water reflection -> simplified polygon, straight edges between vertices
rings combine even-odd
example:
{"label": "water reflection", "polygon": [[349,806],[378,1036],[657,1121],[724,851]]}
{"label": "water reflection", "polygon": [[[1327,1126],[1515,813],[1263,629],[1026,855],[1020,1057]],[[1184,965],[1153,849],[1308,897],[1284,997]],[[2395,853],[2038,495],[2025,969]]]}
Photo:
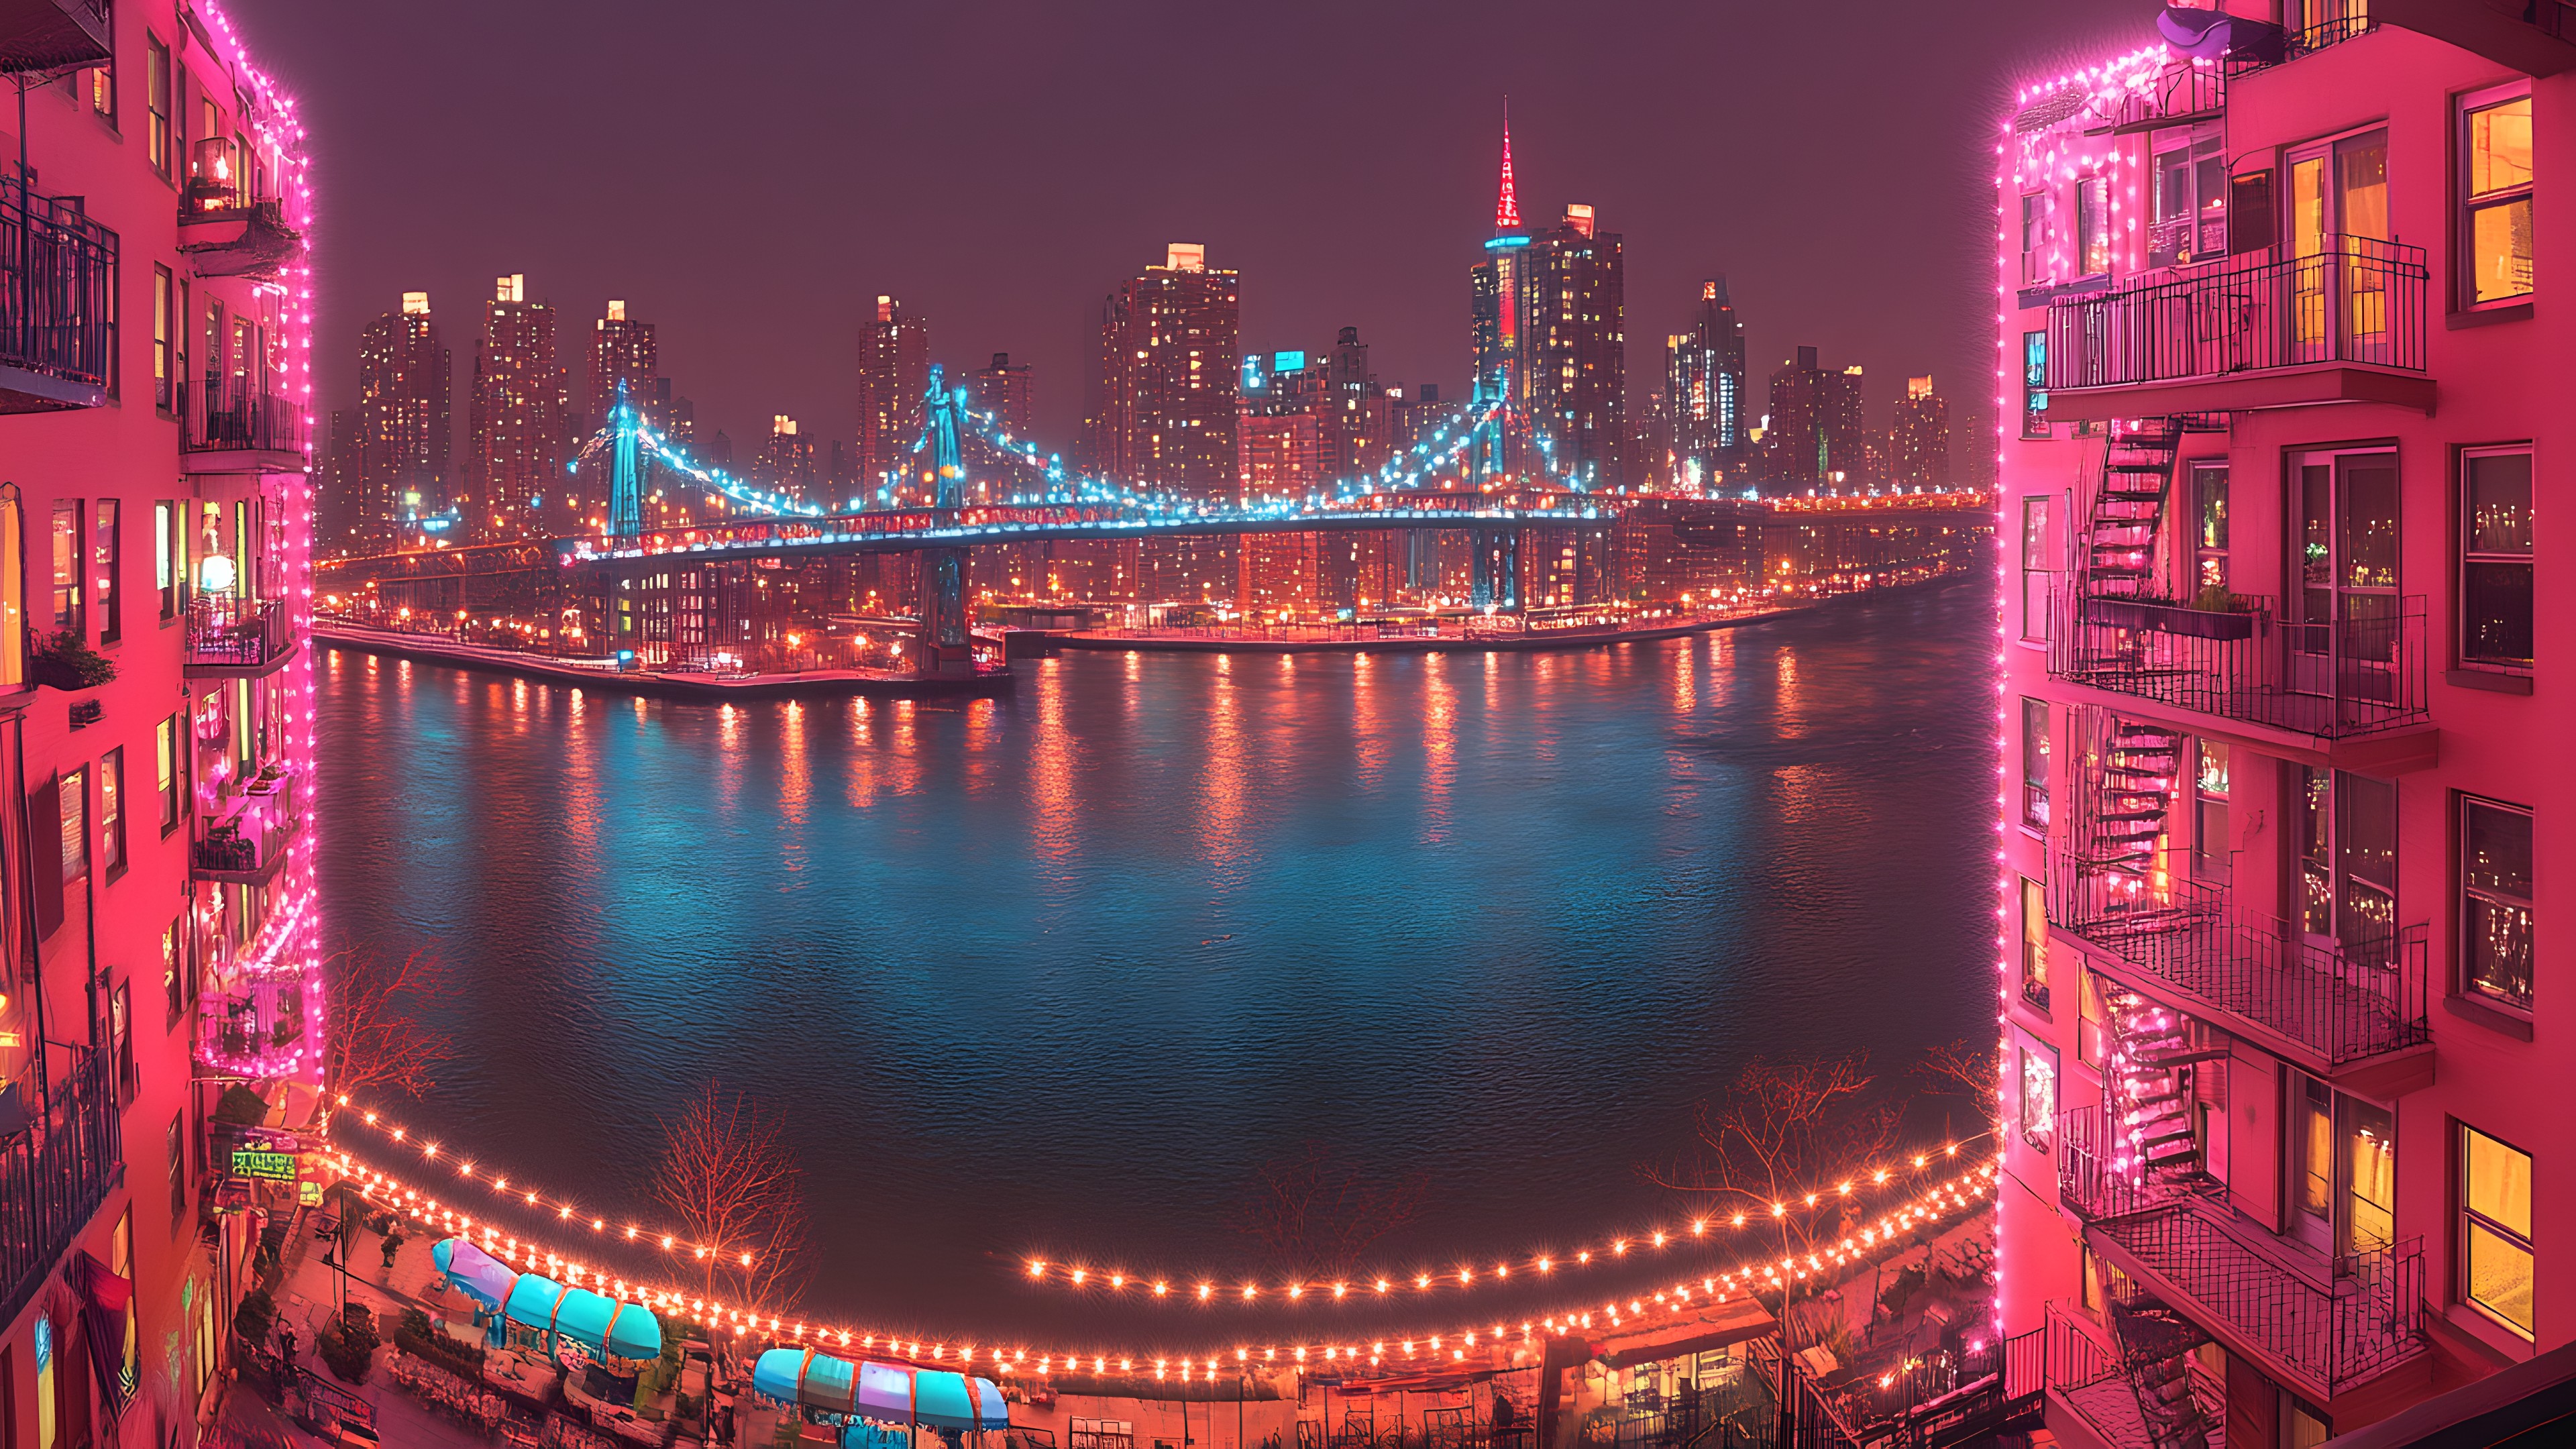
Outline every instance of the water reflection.
{"label": "water reflection", "polygon": [[1747,1052],[1868,1046],[1896,1054],[1975,1029],[1990,883],[1980,877],[1988,601],[1966,589],[1882,599],[1732,635],[1553,656],[1067,656],[1030,665],[1013,697],[970,705],[817,700],[716,709],[583,694],[332,652],[321,669],[328,921],[343,939],[439,950],[467,989],[424,1008],[462,1050],[423,1112],[501,1171],[574,1176],[607,1200],[641,1201],[665,1114],[710,1077],[771,1099],[794,1115],[821,1215],[818,1298],[919,1321],[1111,1331],[1097,1311],[1018,1289],[1011,1254],[1093,1252],[1218,1266],[1243,1258],[1228,1223],[1254,1166],[1320,1136],[1367,1165],[1432,1174],[1423,1248],[1485,1253],[1648,1210],[1634,1164],[1663,1155]]}

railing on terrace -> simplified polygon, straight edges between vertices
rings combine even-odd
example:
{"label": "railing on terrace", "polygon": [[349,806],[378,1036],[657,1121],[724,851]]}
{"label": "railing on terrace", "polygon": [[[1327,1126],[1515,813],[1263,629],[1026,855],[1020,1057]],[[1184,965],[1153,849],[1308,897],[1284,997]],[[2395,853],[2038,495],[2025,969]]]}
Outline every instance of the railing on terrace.
{"label": "railing on terrace", "polygon": [[2323,1278],[2315,1280],[2233,1235],[2210,1214],[2188,1205],[2168,1205],[2142,1213],[2098,1222],[2086,1232],[2116,1245],[2157,1281],[2143,1284],[2199,1318],[2223,1320],[2241,1338],[2268,1352],[2330,1394],[2384,1371],[2423,1349],[2417,1320],[2423,1304],[2424,1272],[2421,1238],[2333,1257]]}
{"label": "railing on terrace", "polygon": [[2215,115],[2224,110],[2225,69],[2219,64],[2180,56],[2159,72],[2143,89],[2122,93],[2110,116],[2111,130],[2125,132],[2186,123],[2194,119]]}
{"label": "railing on terrace", "polygon": [[305,993],[299,977],[247,981],[230,992],[200,998],[197,1061],[218,1070],[254,1076],[273,1076],[303,1064],[314,1047],[308,1039]]}
{"label": "railing on terrace", "polygon": [[208,828],[206,835],[192,845],[191,864],[196,871],[234,875],[256,875],[271,868],[281,857],[302,826],[292,774],[250,786],[239,809]]}
{"label": "railing on terrace", "polygon": [[2258,255],[2171,280],[2053,301],[2049,307],[2046,386],[2051,391],[2165,383],[2326,363],[2350,363],[2419,372],[2425,368],[2425,303],[2429,274],[2423,249],[2373,238],[2329,235],[2316,253],[2273,260]]}
{"label": "railing on terrace", "polygon": [[2057,1118],[2057,1171],[2060,1200],[2083,1220],[2094,1221],[2127,1216],[2198,1196],[2190,1190],[2160,1182],[2136,1168],[2130,1148],[2123,1140],[2112,1109],[2098,1104],[2067,1109]]}
{"label": "railing on terrace", "polygon": [[206,667],[257,667],[283,656],[293,642],[291,623],[282,600],[245,599],[227,595],[202,595],[191,603],[187,623],[188,665]]}
{"label": "railing on terrace", "polygon": [[112,286],[118,251],[117,235],[84,216],[72,202],[29,194],[15,178],[0,178],[0,363],[103,389],[108,380],[114,337]]}
{"label": "railing on terrace", "polygon": [[2100,868],[2060,841],[2049,852],[2049,921],[2195,1000],[2303,1046],[2331,1067],[2417,1046],[2429,1040],[2427,927],[2418,924],[2331,944],[2310,940],[2280,919],[2245,910],[2226,887],[2173,872],[2148,880]]}
{"label": "railing on terrace", "polygon": [[2423,724],[2429,719],[2427,608],[2423,596],[2355,596],[2349,602],[2378,609],[2323,623],[2280,622],[2270,598],[2238,595],[2242,609],[2211,610],[2158,600],[2088,596],[2062,584],[2051,590],[2048,667],[2052,677],[2208,714],[2326,739],[2344,739]]}
{"label": "railing on terrace", "polygon": [[[48,1100],[26,1104],[32,1125],[0,1143],[0,1316],[14,1319],[114,1187],[123,1171],[120,1113],[108,1053],[80,1048],[68,1068],[51,1076]],[[21,1083],[21,1091],[33,1087],[32,1074]]]}
{"label": "railing on terrace", "polygon": [[232,379],[198,380],[181,384],[184,425],[183,451],[198,453],[252,451],[301,454],[306,448],[307,430],[303,406],[288,397],[253,390],[247,384]]}

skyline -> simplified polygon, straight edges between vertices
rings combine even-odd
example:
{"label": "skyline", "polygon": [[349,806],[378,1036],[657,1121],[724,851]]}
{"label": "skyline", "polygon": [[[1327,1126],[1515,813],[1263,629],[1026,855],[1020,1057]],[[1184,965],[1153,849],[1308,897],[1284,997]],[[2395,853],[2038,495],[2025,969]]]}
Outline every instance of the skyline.
{"label": "skyline", "polygon": [[[1936,103],[1962,72],[2000,98],[2022,58],[2136,28],[2128,7],[2014,5],[1941,28],[1901,6],[1858,18],[1891,42],[1855,52],[1821,16],[1656,16],[1588,28],[1500,10],[1489,33],[1414,16],[1369,16],[1370,52],[1333,51],[1352,16],[1180,25],[1149,5],[1129,24],[1032,18],[979,49],[973,20],[800,15],[818,29],[758,103],[702,111],[624,170],[598,157],[637,132],[607,125],[603,87],[740,76],[752,60],[660,38],[688,32],[643,21],[593,38],[546,14],[502,17],[479,5],[390,20],[292,2],[253,19],[293,74],[320,144],[329,273],[317,326],[318,412],[349,405],[357,328],[416,289],[450,317],[476,308],[495,274],[518,273],[569,317],[593,317],[614,296],[657,324],[675,386],[740,443],[783,411],[824,437],[856,437],[858,332],[881,292],[928,320],[936,359],[968,372],[999,350],[1034,368],[1037,433],[1067,446],[1083,414],[1099,299],[1176,239],[1206,244],[1212,264],[1243,272],[1245,351],[1323,347],[1341,326],[1359,326],[1382,379],[1464,393],[1470,365],[1463,311],[1469,263],[1489,229],[1503,99],[1511,95],[1521,203],[1534,218],[1583,201],[1629,239],[1629,334],[1640,345],[1686,328],[1702,277],[1724,272],[1746,320],[1757,375],[1807,345],[1866,370],[1869,413],[1883,416],[1907,376],[1984,370],[1989,302],[1968,278],[1989,218],[1959,203],[1971,109]],[[387,102],[460,69],[497,93],[534,67],[547,85],[421,128]],[[915,59],[852,95],[814,58],[898,44]],[[1123,85],[1111,37],[1188,34],[1154,52],[1182,85]],[[1890,130],[1816,98],[1869,92],[1919,96],[1925,125]],[[1330,50],[1370,105],[1307,104],[1292,82]],[[1257,29],[1274,67],[1231,88],[1190,79]],[[1928,244],[1893,254],[1866,234],[1871,217],[1933,217]],[[936,127],[916,120],[913,98],[998,91],[1014,105],[954,107]],[[373,48],[396,73],[360,87],[321,53]],[[702,208],[685,202],[694,174],[739,176],[739,189]],[[626,176],[672,176],[672,198],[641,200]],[[1693,84],[1666,75],[1685,55],[1715,57]],[[1986,403],[1962,392],[1959,429],[1978,427]],[[1897,165],[1854,159],[1868,145],[1900,147]],[[508,57],[476,56],[493,33],[515,37]],[[625,237],[598,233],[624,207],[638,219]],[[525,218],[515,235],[489,235],[493,215]],[[1804,111],[1810,128],[1784,139],[1779,118]]]}

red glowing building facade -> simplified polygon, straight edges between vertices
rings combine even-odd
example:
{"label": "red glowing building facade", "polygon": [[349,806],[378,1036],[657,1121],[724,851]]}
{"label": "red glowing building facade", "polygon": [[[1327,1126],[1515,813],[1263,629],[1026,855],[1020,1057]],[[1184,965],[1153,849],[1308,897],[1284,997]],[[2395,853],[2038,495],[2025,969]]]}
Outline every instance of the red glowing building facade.
{"label": "red glowing building facade", "polygon": [[2576,1339],[2576,1281],[2555,1272],[2576,1194],[2576,1158],[2559,1118],[2575,1000],[2534,948],[2558,873],[2547,845],[2573,810],[2550,746],[2553,638],[2576,616],[2543,574],[2534,519],[2566,417],[2547,360],[2570,325],[2542,295],[2576,276],[2576,226],[2547,223],[2569,194],[2536,168],[2576,126],[2576,45],[2488,8],[2345,3],[2167,11],[2146,50],[2023,88],[1992,131],[1998,207],[1999,957],[2002,1033],[1999,1327],[2048,1335],[2048,1420],[2062,1444],[2310,1445]]}
{"label": "red glowing building facade", "polygon": [[[0,190],[13,243],[0,258],[11,320],[0,327],[0,430],[11,463],[0,509],[0,767],[10,805],[0,820],[0,1269],[0,1442],[24,1446],[189,1445],[227,1364],[233,1306],[248,1283],[260,1232],[250,1208],[294,1201],[296,1182],[258,1188],[230,1175],[234,1150],[274,1148],[290,1166],[318,1101],[326,1003],[317,957],[308,803],[311,717],[308,428],[309,209],[300,120],[214,5],[138,0],[113,7],[21,6],[0,20],[0,57],[27,88],[24,146],[47,195],[30,195],[14,176]],[[266,1104],[261,1125],[217,1126],[213,1109],[230,1085]]]}

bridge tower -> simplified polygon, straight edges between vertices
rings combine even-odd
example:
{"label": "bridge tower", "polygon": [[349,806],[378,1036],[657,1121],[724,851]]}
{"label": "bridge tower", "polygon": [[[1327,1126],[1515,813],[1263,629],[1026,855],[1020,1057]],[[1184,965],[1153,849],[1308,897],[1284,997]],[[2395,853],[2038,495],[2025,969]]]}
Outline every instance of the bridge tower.
{"label": "bridge tower", "polygon": [[[973,668],[970,606],[968,598],[968,551],[963,547],[919,549],[916,553],[915,599],[919,624],[916,641],[919,673],[935,675],[971,675]],[[968,394],[965,388],[947,389],[940,365],[930,366],[924,420],[927,449],[930,455],[933,507],[943,512],[961,509],[965,501],[965,473],[961,443]]]}
{"label": "bridge tower", "polygon": [[1470,601],[1474,608],[1489,612],[1517,612],[1522,605],[1519,590],[1519,555],[1522,530],[1517,528],[1475,528],[1469,533],[1473,552]]}
{"label": "bridge tower", "polygon": [[619,540],[632,540],[641,534],[641,482],[639,466],[640,416],[628,402],[626,381],[620,378],[610,424],[614,431],[613,463],[608,515],[610,537]]}

